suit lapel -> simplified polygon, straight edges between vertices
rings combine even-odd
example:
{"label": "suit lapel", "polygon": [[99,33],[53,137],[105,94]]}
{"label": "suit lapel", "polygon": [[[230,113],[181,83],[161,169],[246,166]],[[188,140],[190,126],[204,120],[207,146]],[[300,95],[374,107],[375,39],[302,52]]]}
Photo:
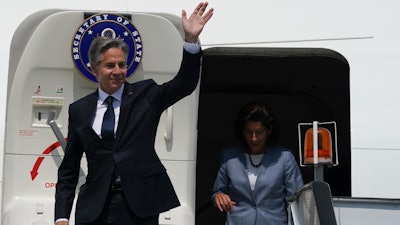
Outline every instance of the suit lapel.
{"label": "suit lapel", "polygon": [[77,125],[82,126],[91,126],[91,122],[93,121],[96,111],[98,96],[98,91],[96,91],[88,95],[81,101],[80,101],[78,109],[80,110],[79,113],[80,117]]}
{"label": "suit lapel", "polygon": [[241,166],[237,168],[240,168],[240,171],[237,171],[243,173],[242,177],[243,176],[247,180],[247,184],[245,188],[247,189],[246,192],[247,193],[249,193],[254,199],[254,196],[252,192],[250,182],[248,176],[248,167],[252,165],[248,165],[247,161],[247,157],[244,149],[242,149],[239,155],[239,159],[241,164]]}
{"label": "suit lapel", "polygon": [[83,115],[81,123],[82,123],[83,127],[81,128],[82,130],[87,129],[87,131],[92,130],[88,133],[92,133],[93,134],[99,138],[92,128],[92,122],[93,122],[96,111],[97,105],[98,96],[98,92],[96,89],[96,91],[92,93],[86,97],[84,103],[83,101],[84,106],[79,108],[82,110],[81,115]]}
{"label": "suit lapel", "polygon": [[127,125],[127,121],[129,116],[132,109],[132,103],[136,97],[133,91],[133,86],[135,85],[126,83],[125,82],[123,94],[122,96],[120,108],[120,112],[117,130],[116,133],[116,145],[118,145],[121,136]]}
{"label": "suit lapel", "polygon": [[[266,170],[267,170],[266,166],[266,155],[268,151],[267,150],[261,160],[261,165],[258,169],[256,183],[255,181],[254,191],[251,191],[255,203],[257,203],[262,199],[258,199],[258,198],[260,195],[259,193],[266,190],[261,190],[260,187],[260,183],[266,182],[265,181],[265,176],[267,176],[265,169]],[[252,165],[247,165],[250,166]]]}

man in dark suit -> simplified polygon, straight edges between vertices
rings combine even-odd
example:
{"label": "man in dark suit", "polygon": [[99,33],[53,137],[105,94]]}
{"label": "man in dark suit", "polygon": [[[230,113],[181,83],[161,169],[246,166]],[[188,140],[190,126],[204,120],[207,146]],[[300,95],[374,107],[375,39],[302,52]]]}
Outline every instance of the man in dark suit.
{"label": "man in dark suit", "polygon": [[[67,225],[73,204],[80,168],[80,163],[83,153],[87,154],[88,170],[86,181],[80,188],[75,211],[75,224],[80,225],[157,225],[159,213],[181,205],[165,169],[157,155],[154,148],[155,135],[161,113],[170,106],[193,92],[198,83],[201,57],[201,48],[198,41],[198,37],[206,24],[213,14],[213,9],[206,10],[208,3],[201,2],[196,8],[190,17],[186,17],[186,12],[182,9],[182,23],[185,34],[183,57],[180,70],[173,79],[163,84],[159,85],[152,80],[145,80],[134,83],[126,82],[128,47],[123,40],[100,37],[94,39],[89,50],[89,58],[92,70],[98,81],[99,87],[96,91],[71,104],[69,110],[68,140],[63,160],[59,168],[55,199],[55,215],[56,225]],[[109,95],[112,100],[108,103]]]}

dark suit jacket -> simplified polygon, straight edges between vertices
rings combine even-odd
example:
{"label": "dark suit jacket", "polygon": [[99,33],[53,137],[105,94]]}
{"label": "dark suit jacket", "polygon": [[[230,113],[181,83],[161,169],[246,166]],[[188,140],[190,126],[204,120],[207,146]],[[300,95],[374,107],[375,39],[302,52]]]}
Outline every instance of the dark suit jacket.
{"label": "dark suit jacket", "polygon": [[184,97],[192,93],[197,85],[199,78],[201,52],[197,54],[191,54],[184,51],[180,70],[172,80],[161,85],[156,84],[153,80],[145,80],[134,83],[125,83],[121,104],[118,126],[116,133],[116,143],[113,149],[101,140],[91,127],[91,121],[95,112],[98,98],[97,91],[71,104],[69,108],[69,116],[68,139],[64,158],[58,170],[58,179],[56,190],[55,219],[62,218],[69,218],[71,212],[80,170],[80,161],[84,152],[87,159],[88,171],[86,182],[79,190],[75,215],[75,221],[80,223],[93,221],[98,217],[104,205],[111,183],[113,171],[117,166],[121,179],[124,193],[131,210],[138,216],[144,217],[154,215],[180,205],[173,187],[164,167],[156,153],[154,146],[156,131],[161,114],[164,110]]}

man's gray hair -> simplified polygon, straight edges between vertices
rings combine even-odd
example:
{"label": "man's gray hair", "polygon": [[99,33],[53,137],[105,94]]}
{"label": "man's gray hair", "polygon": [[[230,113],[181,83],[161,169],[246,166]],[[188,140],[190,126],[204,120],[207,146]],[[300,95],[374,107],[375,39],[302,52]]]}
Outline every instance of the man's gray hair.
{"label": "man's gray hair", "polygon": [[98,36],[91,43],[88,53],[89,61],[91,65],[96,66],[100,64],[103,59],[103,53],[107,50],[111,48],[117,48],[121,49],[124,53],[125,57],[125,59],[127,59],[129,51],[129,46],[125,43],[123,39],[119,38],[114,38]]}

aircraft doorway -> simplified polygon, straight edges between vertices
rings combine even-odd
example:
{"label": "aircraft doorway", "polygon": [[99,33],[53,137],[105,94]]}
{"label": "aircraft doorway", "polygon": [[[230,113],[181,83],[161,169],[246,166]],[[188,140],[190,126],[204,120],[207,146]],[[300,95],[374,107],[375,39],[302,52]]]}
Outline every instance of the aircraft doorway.
{"label": "aircraft doorway", "polygon": [[[237,144],[233,136],[233,121],[239,107],[252,100],[263,100],[270,104],[280,123],[280,136],[279,143],[283,146],[291,148],[299,163],[298,123],[317,121],[335,121],[337,125],[337,142],[339,166],[324,169],[324,180],[329,183],[333,196],[351,196],[350,109],[350,101],[349,66],[347,60],[337,52],[328,49],[312,48],[212,48],[204,50],[200,88],[198,118],[198,135],[196,167],[196,225],[205,225],[211,222],[213,225],[224,224],[225,214],[218,211],[210,202],[210,195],[218,167],[220,150],[226,147]],[[312,181],[314,175],[313,167],[300,167],[305,183]]]}

